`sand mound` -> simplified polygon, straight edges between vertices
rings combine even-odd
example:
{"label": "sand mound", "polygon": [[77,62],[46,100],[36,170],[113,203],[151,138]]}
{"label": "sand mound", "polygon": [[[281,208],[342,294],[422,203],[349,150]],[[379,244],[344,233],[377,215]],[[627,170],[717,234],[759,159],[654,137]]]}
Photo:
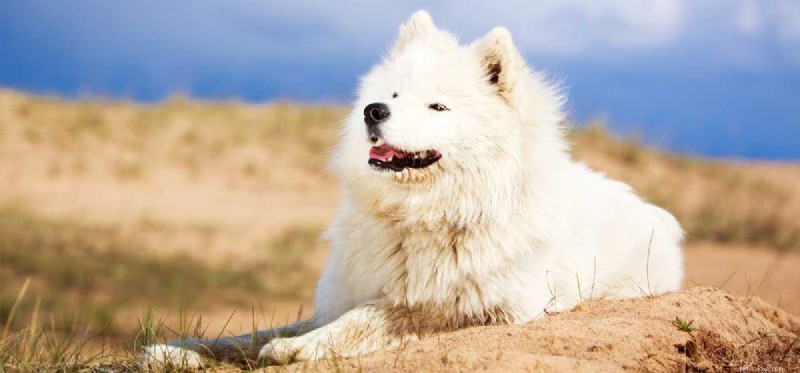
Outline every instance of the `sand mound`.
{"label": "sand mound", "polygon": [[[597,301],[571,311],[553,315],[525,325],[511,326],[479,327],[433,336],[394,352],[380,352],[357,359],[340,359],[288,366],[289,370],[332,371],[385,371],[416,372],[439,371],[517,371],[521,370],[594,372],[643,371],[659,372],[696,371],[708,372],[775,371],[785,372],[800,371],[800,320],[757,299],[746,300],[713,288],[697,287],[683,292],[651,298]],[[675,317],[692,322],[693,332],[682,331],[675,325]]]}

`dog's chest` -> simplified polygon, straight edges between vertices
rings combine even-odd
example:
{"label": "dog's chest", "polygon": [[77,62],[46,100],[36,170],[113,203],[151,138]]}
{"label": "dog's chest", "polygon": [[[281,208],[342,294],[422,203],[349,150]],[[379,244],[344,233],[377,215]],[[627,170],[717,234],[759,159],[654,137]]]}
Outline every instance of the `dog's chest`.
{"label": "dog's chest", "polygon": [[487,303],[486,292],[491,291],[492,285],[482,266],[487,249],[474,230],[464,229],[453,229],[448,227],[439,229],[411,229],[399,234],[395,246],[391,252],[391,275],[384,284],[383,293],[398,304],[417,305],[434,305],[452,313],[480,313],[483,309],[494,306]]}

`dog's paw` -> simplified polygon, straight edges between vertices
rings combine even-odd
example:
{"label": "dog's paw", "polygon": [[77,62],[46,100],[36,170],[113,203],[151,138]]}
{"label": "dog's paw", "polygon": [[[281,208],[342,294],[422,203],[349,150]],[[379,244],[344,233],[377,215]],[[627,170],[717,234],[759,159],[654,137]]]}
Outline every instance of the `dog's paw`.
{"label": "dog's paw", "polygon": [[313,338],[295,337],[297,338],[278,338],[274,339],[269,343],[262,347],[259,353],[259,360],[265,361],[271,364],[278,364],[283,365],[298,361],[312,361],[322,359],[326,357],[328,349],[326,346],[320,343]]}
{"label": "dog's paw", "polygon": [[147,346],[143,348],[143,352],[140,362],[144,365],[152,368],[167,367],[194,368],[203,368],[203,362],[202,357],[195,351],[168,345],[163,344],[157,345]]}

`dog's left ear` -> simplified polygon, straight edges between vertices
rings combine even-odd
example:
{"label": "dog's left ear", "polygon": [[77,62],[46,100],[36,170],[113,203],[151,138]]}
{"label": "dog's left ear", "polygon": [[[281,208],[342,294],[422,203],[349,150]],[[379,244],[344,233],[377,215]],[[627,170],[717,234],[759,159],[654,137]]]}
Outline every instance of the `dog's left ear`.
{"label": "dog's left ear", "polygon": [[475,47],[480,58],[482,66],[486,75],[487,82],[496,89],[496,93],[508,101],[511,99],[515,84],[518,80],[519,75],[523,73],[525,68],[524,60],[514,45],[512,39],[510,32],[505,28],[501,27],[496,27],[476,43]]}

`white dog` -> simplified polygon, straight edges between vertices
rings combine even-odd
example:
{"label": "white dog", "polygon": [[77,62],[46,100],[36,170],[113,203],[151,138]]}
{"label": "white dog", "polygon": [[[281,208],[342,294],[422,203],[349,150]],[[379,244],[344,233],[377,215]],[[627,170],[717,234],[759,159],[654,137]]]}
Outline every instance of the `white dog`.
{"label": "white dog", "polygon": [[610,180],[571,159],[561,124],[564,119],[561,92],[527,67],[506,29],[496,27],[483,38],[464,47],[451,35],[436,28],[427,12],[418,11],[400,29],[397,43],[383,61],[363,78],[358,100],[342,131],[340,142],[333,155],[332,168],[341,179],[343,198],[334,222],[325,235],[331,246],[331,255],[317,287],[315,316],[311,320],[251,335],[217,340],[192,340],[147,348],[145,360],[201,364],[199,353],[223,360],[243,351],[276,362],[319,359],[331,356],[352,357],[400,344],[424,335],[473,325],[524,323],[551,312],[569,309],[587,299],[632,297],[678,290],[682,280],[681,228],[671,214],[638,198],[626,184]]}

